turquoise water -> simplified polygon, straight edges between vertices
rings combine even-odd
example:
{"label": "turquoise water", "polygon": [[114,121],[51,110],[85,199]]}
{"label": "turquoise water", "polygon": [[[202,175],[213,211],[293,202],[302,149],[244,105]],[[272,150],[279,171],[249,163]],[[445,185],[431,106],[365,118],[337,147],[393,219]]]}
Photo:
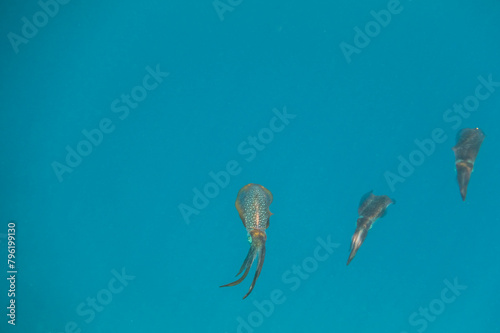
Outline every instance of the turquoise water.
{"label": "turquoise water", "polygon": [[[45,0],[2,5],[0,129],[1,154],[0,193],[1,301],[0,332],[373,332],[500,332],[499,270],[498,157],[500,94],[500,6],[497,1],[469,2],[392,1],[278,2],[228,0],[187,2],[86,2]],[[249,249],[247,234],[234,205],[238,191],[249,182],[263,185],[273,193],[264,267],[252,293],[244,301],[256,267],[240,285],[218,288],[233,281]],[[479,127],[487,134],[478,155],[465,202],[460,199],[452,148],[459,129]],[[353,261],[346,266],[361,197],[371,190],[396,201],[374,225]],[[15,297],[8,297],[8,222],[15,221]],[[7,322],[10,300],[15,299],[15,327]]]}

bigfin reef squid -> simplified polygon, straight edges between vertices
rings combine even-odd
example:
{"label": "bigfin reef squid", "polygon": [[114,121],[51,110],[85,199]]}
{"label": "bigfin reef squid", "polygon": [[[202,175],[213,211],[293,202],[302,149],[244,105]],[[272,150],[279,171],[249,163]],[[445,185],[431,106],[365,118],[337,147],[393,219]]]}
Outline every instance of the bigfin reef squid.
{"label": "bigfin reef squid", "polygon": [[235,204],[241,219],[249,235],[250,249],[236,277],[244,271],[243,275],[238,280],[220,287],[226,287],[238,285],[245,279],[249,272],[254,260],[258,258],[256,271],[251,285],[248,292],[243,298],[244,299],[251,293],[260,274],[263,266],[266,249],[265,244],[267,237],[265,230],[269,227],[269,219],[272,214],[268,209],[273,199],[272,193],[267,189],[261,185],[255,184],[248,184],[239,191]]}
{"label": "bigfin reef squid", "polygon": [[376,196],[370,191],[361,198],[358,210],[359,217],[357,221],[356,229],[351,241],[350,254],[347,262],[347,266],[352,261],[366,237],[368,232],[372,227],[376,220],[386,215],[386,208],[391,204],[395,203],[395,200],[390,199],[388,196],[384,195]]}

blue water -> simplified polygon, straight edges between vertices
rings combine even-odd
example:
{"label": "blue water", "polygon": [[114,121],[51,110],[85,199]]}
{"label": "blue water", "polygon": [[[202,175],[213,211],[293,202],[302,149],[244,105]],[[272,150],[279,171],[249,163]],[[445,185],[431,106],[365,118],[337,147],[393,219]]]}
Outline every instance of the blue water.
{"label": "blue water", "polygon": [[[467,1],[359,1],[281,2],[228,0],[214,1],[86,2],[29,2],[18,4],[4,2],[1,6],[0,167],[0,278],[0,332],[245,332],[500,332],[499,203],[500,43],[500,5],[496,0],[473,4]],[[247,235],[234,205],[239,189],[249,183],[262,184],[274,194],[267,237],[267,253],[262,273],[249,297],[242,301],[252,281],[254,270],[238,287],[218,288],[232,281],[248,251]],[[479,127],[486,133],[469,186],[467,200],[462,202],[457,185],[452,147],[459,128]],[[397,200],[374,226],[350,266],[346,266],[360,198],[370,190]],[[16,221],[15,327],[8,323],[7,229],[10,220]]]}

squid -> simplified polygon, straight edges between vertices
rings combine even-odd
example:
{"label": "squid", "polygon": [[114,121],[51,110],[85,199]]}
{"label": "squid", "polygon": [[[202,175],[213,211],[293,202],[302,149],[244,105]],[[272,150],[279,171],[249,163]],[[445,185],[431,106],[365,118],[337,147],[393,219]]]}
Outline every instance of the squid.
{"label": "squid", "polygon": [[475,161],[481,145],[485,137],[484,132],[478,128],[464,128],[458,132],[456,145],[452,148],[455,154],[455,161],[457,173],[457,179],[459,186],[461,196],[463,201],[465,201],[467,193],[467,189],[471,174],[473,170]]}
{"label": "squid", "polygon": [[267,237],[265,230],[269,227],[269,219],[272,214],[268,209],[273,200],[272,193],[267,189],[261,185],[255,184],[249,184],[240,189],[238,194],[235,205],[241,219],[249,235],[250,249],[236,277],[244,272],[242,276],[237,280],[231,283],[221,286],[222,287],[228,287],[240,284],[247,276],[255,260],[257,259],[257,268],[252,282],[248,292],[243,298],[244,299],[251,293],[262,270],[264,262],[266,250],[265,244]]}
{"label": "squid", "polygon": [[376,196],[370,191],[361,198],[358,210],[359,217],[357,221],[356,229],[351,241],[350,254],[347,262],[347,266],[352,261],[366,237],[368,232],[372,227],[376,220],[386,215],[386,208],[391,204],[395,203],[395,200],[391,199],[385,195]]}

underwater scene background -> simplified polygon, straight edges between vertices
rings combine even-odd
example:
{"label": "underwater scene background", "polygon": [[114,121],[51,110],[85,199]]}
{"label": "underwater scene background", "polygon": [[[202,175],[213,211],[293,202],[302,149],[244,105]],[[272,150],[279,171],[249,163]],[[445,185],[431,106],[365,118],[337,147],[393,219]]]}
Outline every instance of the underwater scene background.
{"label": "underwater scene background", "polygon": [[[319,1],[311,2],[222,0],[192,1],[106,1],[33,0],[1,3],[0,148],[0,263],[0,332],[42,332],[46,333],[113,332],[500,332],[499,158],[500,90],[500,3],[496,1]],[[235,206],[237,192],[249,183],[261,184],[272,193],[265,262],[252,294],[243,299],[254,277],[255,263],[247,278],[237,286],[218,288],[233,281],[249,249],[248,236]],[[479,127],[486,135],[474,165],[465,202],[460,198],[453,149],[459,129]],[[369,191],[396,200],[377,221],[351,263],[346,266],[361,197]]]}

